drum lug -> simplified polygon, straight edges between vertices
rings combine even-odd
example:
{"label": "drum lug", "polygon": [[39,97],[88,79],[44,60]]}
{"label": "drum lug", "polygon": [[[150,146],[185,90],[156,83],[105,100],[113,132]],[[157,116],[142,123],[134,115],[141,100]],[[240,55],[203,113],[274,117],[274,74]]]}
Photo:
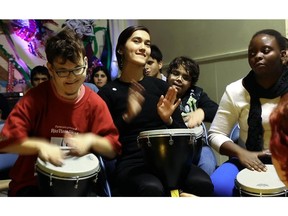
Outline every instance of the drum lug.
{"label": "drum lug", "polygon": [[206,139],[203,135],[202,140],[202,144],[207,144],[209,143],[206,143]]}
{"label": "drum lug", "polygon": [[190,137],[189,141],[189,145],[195,145],[197,142],[197,140],[195,136],[193,135],[195,134],[191,134]]}
{"label": "drum lug", "polygon": [[143,147],[142,146],[141,144],[140,146],[139,136],[137,136],[137,143],[139,148]]}
{"label": "drum lug", "polygon": [[79,180],[79,176],[77,176],[76,182],[74,188],[77,189],[78,187]]}
{"label": "drum lug", "polygon": [[53,178],[52,177],[53,173],[50,173],[50,179],[49,186],[52,187],[53,185],[53,181],[52,183]]}
{"label": "drum lug", "polygon": [[174,141],[172,137],[172,134],[170,134],[169,145],[173,145],[174,143]]}
{"label": "drum lug", "polygon": [[[137,143],[139,148],[143,147],[142,146],[140,141],[138,140],[140,139],[138,135],[137,139]],[[147,138],[147,143],[148,147],[151,147],[152,146],[150,141],[148,136]]]}
{"label": "drum lug", "polygon": [[[97,183],[98,177],[98,173],[96,173],[95,178],[93,181],[95,183]],[[100,172],[100,171],[99,170],[99,172]]]}
{"label": "drum lug", "polygon": [[149,137],[146,139],[148,139],[147,143],[148,147],[151,147],[152,145],[150,141]]}

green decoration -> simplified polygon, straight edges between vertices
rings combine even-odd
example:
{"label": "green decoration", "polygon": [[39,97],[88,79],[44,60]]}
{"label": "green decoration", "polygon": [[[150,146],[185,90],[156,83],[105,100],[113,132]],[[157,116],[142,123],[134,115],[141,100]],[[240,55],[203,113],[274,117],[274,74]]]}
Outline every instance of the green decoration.
{"label": "green decoration", "polygon": [[[8,59],[20,73],[21,73],[25,80],[27,85],[29,85],[29,87],[32,87],[30,83],[30,77],[17,61],[15,60],[13,56],[6,51],[3,46],[3,45],[0,44],[0,51],[4,56],[8,58]],[[31,71],[30,67],[29,70]]]}

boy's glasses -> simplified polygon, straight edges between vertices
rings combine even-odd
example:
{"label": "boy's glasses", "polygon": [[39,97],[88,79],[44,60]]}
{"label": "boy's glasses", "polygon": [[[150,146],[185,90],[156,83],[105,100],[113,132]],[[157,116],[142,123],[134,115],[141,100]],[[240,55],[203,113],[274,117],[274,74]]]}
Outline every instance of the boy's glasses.
{"label": "boy's glasses", "polygon": [[77,67],[73,69],[65,70],[67,69],[63,70],[57,70],[54,68],[53,68],[57,75],[62,78],[67,77],[71,74],[69,73],[73,73],[76,76],[82,75],[83,74],[85,70],[84,70],[86,67],[86,63],[85,65]]}

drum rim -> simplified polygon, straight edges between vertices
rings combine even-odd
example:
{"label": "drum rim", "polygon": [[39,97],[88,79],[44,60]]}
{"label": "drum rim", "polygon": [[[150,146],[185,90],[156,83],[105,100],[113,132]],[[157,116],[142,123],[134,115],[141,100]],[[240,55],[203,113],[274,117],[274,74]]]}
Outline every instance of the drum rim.
{"label": "drum rim", "polygon": [[262,194],[263,195],[273,195],[275,194],[280,195],[286,193],[287,189],[284,185],[284,187],[275,188],[265,189],[254,188],[247,186],[245,186],[239,183],[236,178],[236,185],[235,183],[236,189],[237,189],[247,194],[254,195],[258,194],[258,195]]}
{"label": "drum rim", "polygon": [[93,157],[93,162],[94,160],[96,164],[97,163],[96,167],[90,170],[86,170],[82,172],[78,171],[79,172],[67,172],[53,169],[46,166],[44,166],[44,162],[40,159],[38,158],[36,162],[36,170],[44,174],[47,174],[48,176],[52,176],[56,178],[56,176],[59,178],[63,177],[64,178],[70,178],[75,177],[77,176],[82,178],[83,177],[90,176],[99,172],[100,172],[101,167],[100,166],[98,158],[94,154],[90,153],[83,156],[81,157]]}
{"label": "drum rim", "polygon": [[239,187],[239,189],[236,185],[236,190],[237,188],[240,192],[241,190],[241,195],[242,193],[244,194],[257,197],[271,197],[283,195],[288,193],[286,192],[288,192],[286,188],[284,190],[275,192],[275,191],[269,193],[268,194],[266,190],[265,193],[259,192],[260,191],[254,192],[253,192],[245,190],[244,189]]}
{"label": "drum rim", "polygon": [[190,129],[188,128],[182,129],[184,128],[168,129],[163,129],[151,130],[143,131],[139,133],[139,139],[149,137],[158,137],[177,136],[182,136],[195,135],[196,137],[197,138],[202,137],[204,133],[203,127],[201,126],[193,128]]}
{"label": "drum rim", "polygon": [[36,170],[40,173],[50,178],[55,179],[68,181],[83,180],[91,178],[95,176],[99,173],[100,169],[100,166],[98,170],[93,173],[87,175],[79,176],[74,175],[68,176],[69,175],[63,176],[58,176],[53,173],[48,173],[44,170],[40,169],[42,168],[36,167]]}
{"label": "drum rim", "polygon": [[[238,180],[237,178],[242,170],[237,174],[237,175],[235,179],[235,185],[236,189],[240,190],[245,193],[251,195],[258,194],[258,195],[262,194],[263,196],[268,195],[278,195],[285,194],[288,189],[283,183],[283,185],[282,187],[262,188],[254,188],[250,186],[241,184]],[[266,164],[267,167],[271,169],[272,166],[275,169],[273,165],[271,164]],[[281,180],[279,180],[280,182],[281,184]],[[257,172],[256,170],[255,172]]]}

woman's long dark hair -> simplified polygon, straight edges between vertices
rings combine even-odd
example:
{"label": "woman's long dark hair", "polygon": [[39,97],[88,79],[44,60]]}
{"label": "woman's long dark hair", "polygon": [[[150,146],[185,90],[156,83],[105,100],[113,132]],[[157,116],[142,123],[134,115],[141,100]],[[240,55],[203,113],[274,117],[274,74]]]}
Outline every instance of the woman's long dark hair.
{"label": "woman's long dark hair", "polygon": [[149,35],[150,34],[149,30],[146,27],[142,26],[130,26],[128,27],[120,33],[116,47],[116,56],[118,64],[119,69],[122,70],[123,66],[123,59],[122,54],[119,53],[120,48],[125,46],[125,45],[127,41],[135,31],[140,30],[146,31]]}

